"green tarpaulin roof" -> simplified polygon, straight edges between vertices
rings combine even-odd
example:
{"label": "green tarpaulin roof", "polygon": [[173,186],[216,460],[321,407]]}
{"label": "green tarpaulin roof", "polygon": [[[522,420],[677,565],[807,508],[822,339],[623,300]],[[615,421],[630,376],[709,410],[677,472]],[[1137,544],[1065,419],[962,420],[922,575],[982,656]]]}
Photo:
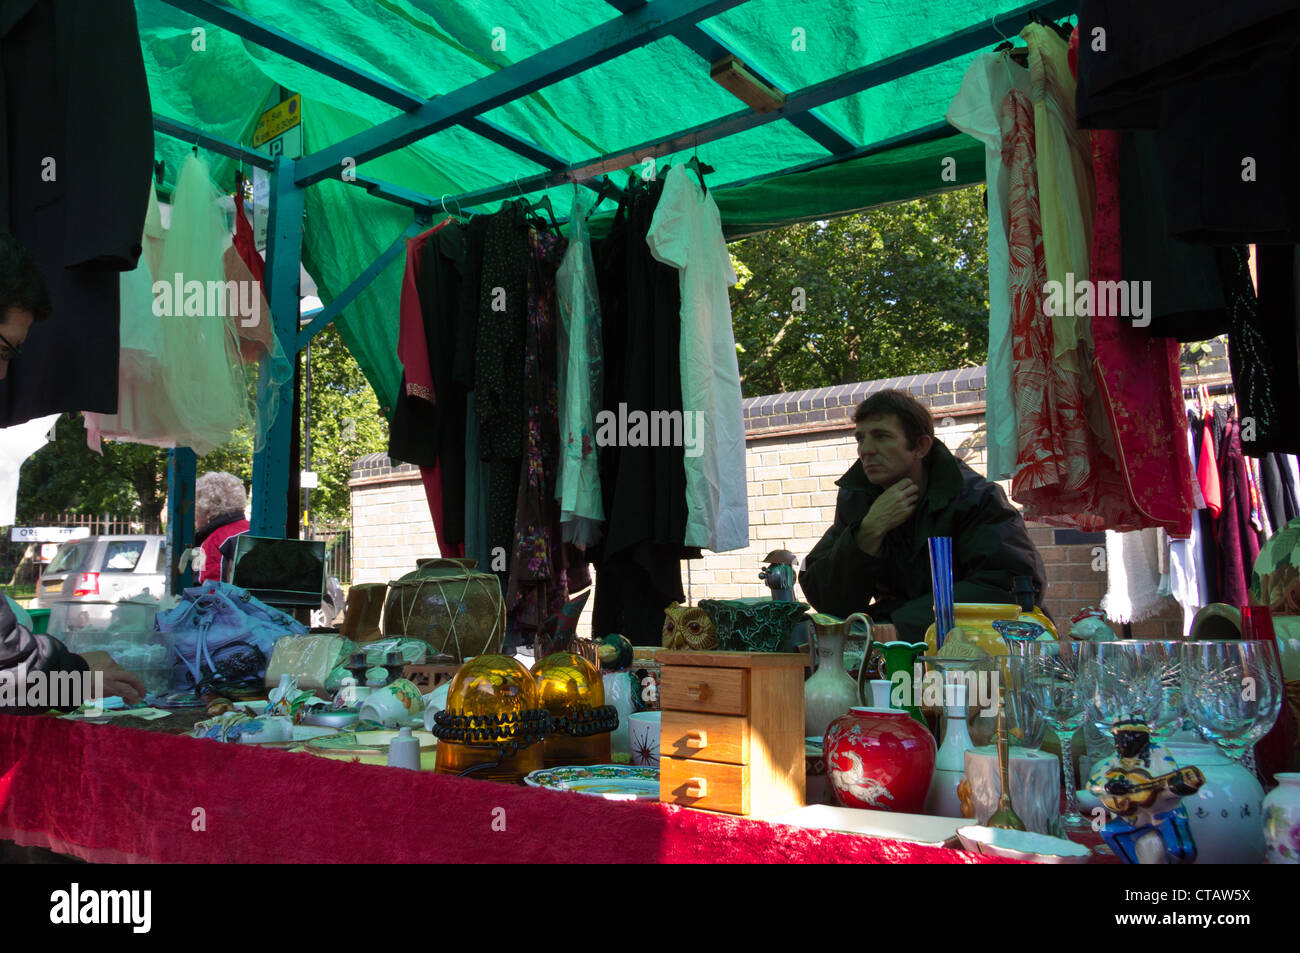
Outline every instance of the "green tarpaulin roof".
{"label": "green tarpaulin roof", "polygon": [[[800,221],[830,217],[983,180],[983,146],[943,125],[943,116],[974,53],[1023,27],[1027,5],[983,0],[758,0],[717,4],[718,14],[676,23],[664,34],[605,57],[628,13],[644,25],[703,3],[624,0],[273,0],[137,0],[136,6],[154,113],[236,142],[250,143],[257,117],[285,91],[302,94],[304,153],[325,149],[400,116],[415,103],[447,96],[530,59],[560,62],[578,47],[580,66],[561,78],[509,87],[487,110],[356,167],[357,174],[449,202],[506,187],[472,207],[490,211],[513,191],[536,199],[530,178],[564,166],[638,165],[627,159],[638,146],[664,164],[696,155],[716,169],[709,179],[730,238]],[[328,304],[411,224],[412,211],[331,176],[307,187],[303,261]],[[337,319],[345,340],[388,411],[401,381],[395,341],[402,260],[399,256]],[[730,53],[787,96],[787,108],[761,117],[710,77],[710,63]],[[170,186],[189,145],[161,134],[155,146]],[[211,153],[214,177],[231,189],[238,162]],[[328,74],[337,63],[368,77],[370,93]],[[566,183],[548,189],[557,215],[566,216],[574,186]],[[1071,2],[1029,3],[1058,18],[1074,11]],[[941,174],[950,156],[954,177]]]}

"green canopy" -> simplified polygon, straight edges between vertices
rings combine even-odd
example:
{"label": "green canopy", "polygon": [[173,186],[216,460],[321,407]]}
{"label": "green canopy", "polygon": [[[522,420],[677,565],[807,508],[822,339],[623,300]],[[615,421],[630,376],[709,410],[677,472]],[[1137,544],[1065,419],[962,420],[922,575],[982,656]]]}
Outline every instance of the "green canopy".
{"label": "green canopy", "polygon": [[[357,174],[432,198],[436,203],[488,212],[514,193],[537,199],[545,183],[557,216],[565,218],[575,186],[569,182],[538,183],[536,176],[575,165],[601,172],[642,167],[636,159],[653,154],[659,167],[697,155],[716,170],[708,177],[729,237],[852,212],[983,180],[983,147],[942,122],[974,53],[1020,30],[1031,7],[1057,17],[1074,12],[1071,2],[1006,3],[987,0],[759,0],[715,5],[720,12],[603,57],[601,44],[630,16],[704,5],[681,0],[485,0],[232,0],[136,0],[138,20],[155,115],[240,143],[251,143],[257,117],[287,93],[301,93],[305,155],[367,132],[435,96],[440,99],[541,53],[559,60],[581,45],[581,66],[555,81],[522,84],[482,112],[356,166]],[[376,196],[334,174],[307,187],[302,261],[328,304],[412,223],[412,209]],[[401,379],[396,353],[398,299],[403,259],[399,255],[337,318],[345,340],[389,414]],[[761,115],[711,78],[710,64],[731,55],[787,97],[785,108]],[[191,143],[159,134],[156,147],[169,187]],[[231,188],[239,161],[209,154],[217,182]],[[341,78],[337,64],[370,78],[364,83]]]}

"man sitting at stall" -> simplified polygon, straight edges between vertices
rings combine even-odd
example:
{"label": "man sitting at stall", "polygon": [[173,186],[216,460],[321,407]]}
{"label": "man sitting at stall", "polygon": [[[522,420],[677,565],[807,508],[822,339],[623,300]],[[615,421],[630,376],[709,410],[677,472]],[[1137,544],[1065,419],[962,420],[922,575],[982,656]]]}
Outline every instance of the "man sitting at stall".
{"label": "man sitting at stall", "polygon": [[1013,577],[1028,576],[1033,580],[1036,602],[1041,604],[1045,575],[1044,562],[1030,540],[1024,522],[1000,488],[983,479],[935,438],[931,412],[912,396],[897,390],[884,390],[863,401],[853,415],[859,461],[837,481],[839,488],[834,523],[808,556],[800,581],[809,602],[820,612],[843,616],[863,610],[876,622],[893,622],[900,638],[920,642],[934,617],[927,539],[934,536],[952,537],[955,602],[1013,603]]}

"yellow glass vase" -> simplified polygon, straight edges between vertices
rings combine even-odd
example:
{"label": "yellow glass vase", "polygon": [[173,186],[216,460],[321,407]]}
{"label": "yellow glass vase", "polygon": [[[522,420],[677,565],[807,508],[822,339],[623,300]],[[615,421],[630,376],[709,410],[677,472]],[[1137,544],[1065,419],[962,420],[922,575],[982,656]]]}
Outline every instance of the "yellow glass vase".
{"label": "yellow glass vase", "polygon": [[[498,719],[511,720],[541,708],[536,681],[527,669],[513,658],[501,655],[482,655],[463,664],[449,686],[446,711],[455,716],[494,716]],[[543,767],[544,744],[539,742],[521,749],[498,764],[499,754],[495,744],[508,745],[513,737],[510,731],[502,730],[486,734],[473,745],[444,740],[437,744],[436,773],[457,774],[474,765],[495,764],[472,775],[476,779],[517,782],[529,773]]]}
{"label": "yellow glass vase", "polygon": [[[995,604],[955,603],[954,608],[954,619],[956,627],[962,630],[960,638],[992,656],[1002,656],[1007,654],[1007,647],[1002,637],[992,625],[995,620],[1015,621],[1021,619],[1021,608],[1015,604]],[[925,635],[929,655],[937,652],[936,639],[936,627],[932,623]]]}

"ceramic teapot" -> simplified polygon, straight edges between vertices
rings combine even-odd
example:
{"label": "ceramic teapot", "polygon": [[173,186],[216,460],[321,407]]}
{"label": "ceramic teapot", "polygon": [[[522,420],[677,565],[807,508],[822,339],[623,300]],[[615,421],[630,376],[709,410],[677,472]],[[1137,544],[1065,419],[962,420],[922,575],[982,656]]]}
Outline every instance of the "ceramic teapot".
{"label": "ceramic teapot", "polygon": [[868,667],[865,663],[860,666],[856,683],[845,670],[843,661],[845,642],[857,622],[866,625],[867,653],[871,648],[872,621],[863,613],[854,613],[842,620],[834,616],[818,613],[811,617],[816,640],[817,669],[805,684],[805,737],[823,737],[830,723],[853,707],[867,704],[863,694],[862,679]]}

